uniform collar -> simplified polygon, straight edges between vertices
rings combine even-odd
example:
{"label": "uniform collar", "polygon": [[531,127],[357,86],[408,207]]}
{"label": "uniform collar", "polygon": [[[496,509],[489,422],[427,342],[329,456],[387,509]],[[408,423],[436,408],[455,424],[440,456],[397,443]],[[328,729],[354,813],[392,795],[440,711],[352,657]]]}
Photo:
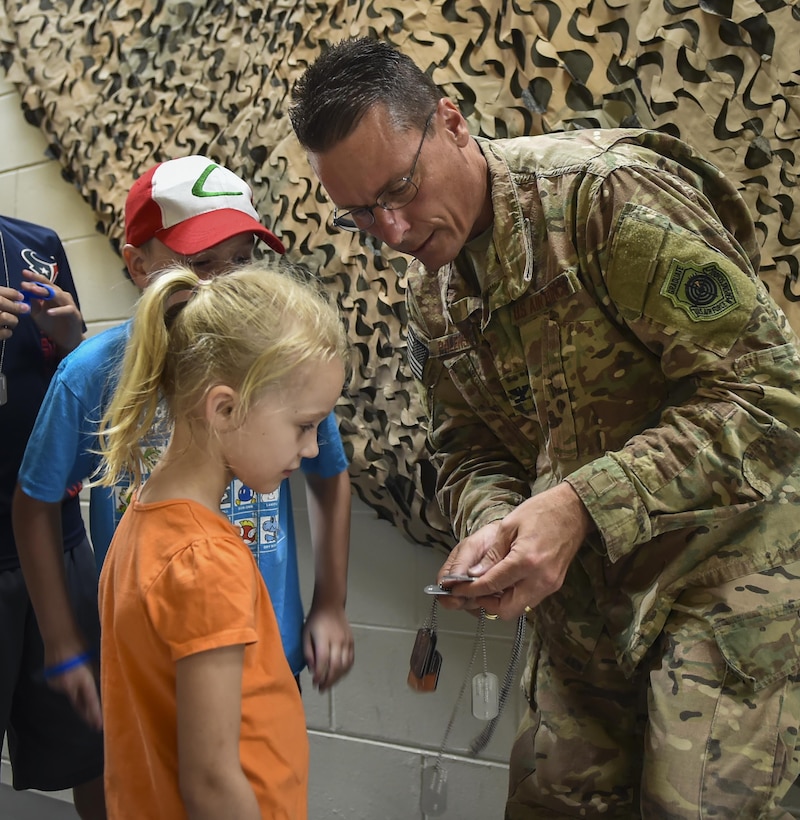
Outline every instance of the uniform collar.
{"label": "uniform collar", "polygon": [[[501,151],[491,140],[475,137],[476,141],[487,162],[494,218],[491,228],[491,238],[484,252],[483,264],[474,269],[466,249],[446,268],[445,301],[454,322],[462,321],[477,310],[481,311],[481,328],[485,328],[495,310],[515,301],[528,290],[533,272],[534,264],[529,221],[525,218],[511,173]],[[481,246],[481,237],[474,240],[473,255]]]}

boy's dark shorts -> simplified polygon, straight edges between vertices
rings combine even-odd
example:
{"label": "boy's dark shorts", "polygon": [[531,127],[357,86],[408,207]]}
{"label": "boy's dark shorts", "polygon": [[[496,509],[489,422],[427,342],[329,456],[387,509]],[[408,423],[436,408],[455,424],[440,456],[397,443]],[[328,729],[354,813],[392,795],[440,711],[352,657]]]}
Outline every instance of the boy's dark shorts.
{"label": "boy's dark shorts", "polygon": [[[75,712],[66,696],[51,689],[43,679],[43,647],[34,612],[27,594],[21,569],[0,572],[0,727],[6,730],[15,789],[36,789],[46,791],[69,789],[99,777],[103,771],[103,736],[83,722]],[[82,544],[64,555],[68,588],[82,630],[90,646],[99,651],[99,622],[97,596],[97,573],[93,553],[87,539]]]}

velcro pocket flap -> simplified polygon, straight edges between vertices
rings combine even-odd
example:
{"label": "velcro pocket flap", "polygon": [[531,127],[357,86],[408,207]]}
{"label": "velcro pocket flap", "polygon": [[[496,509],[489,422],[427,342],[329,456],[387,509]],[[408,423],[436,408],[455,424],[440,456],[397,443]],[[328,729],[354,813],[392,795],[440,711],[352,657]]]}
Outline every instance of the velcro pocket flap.
{"label": "velcro pocket flap", "polygon": [[800,671],[800,602],[794,601],[780,606],[750,614],[720,621],[714,627],[717,643],[729,667],[743,680],[749,682],[756,691]]}

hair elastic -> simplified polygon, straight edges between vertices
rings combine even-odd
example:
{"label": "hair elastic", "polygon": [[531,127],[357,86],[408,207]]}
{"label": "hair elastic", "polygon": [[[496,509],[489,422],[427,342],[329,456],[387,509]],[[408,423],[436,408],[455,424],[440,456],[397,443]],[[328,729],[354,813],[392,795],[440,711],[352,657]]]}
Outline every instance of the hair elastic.
{"label": "hair elastic", "polygon": [[44,301],[55,297],[55,291],[53,287],[41,282],[36,281],[32,283],[47,291],[47,296],[42,296],[26,291],[20,291],[23,295],[23,301],[30,304],[32,300]]}

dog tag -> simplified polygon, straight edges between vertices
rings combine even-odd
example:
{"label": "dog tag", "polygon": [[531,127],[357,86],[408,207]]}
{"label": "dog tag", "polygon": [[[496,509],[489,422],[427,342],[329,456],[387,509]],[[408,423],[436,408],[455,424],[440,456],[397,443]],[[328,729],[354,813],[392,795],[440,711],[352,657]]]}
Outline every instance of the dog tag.
{"label": "dog tag", "polygon": [[420,691],[427,692],[431,692],[436,690],[442,663],[442,656],[440,652],[434,651],[429,665],[422,679],[422,683]]}
{"label": "dog tag", "polygon": [[416,676],[412,670],[410,670],[407,680],[409,687],[418,692],[432,692],[436,690],[442,663],[442,655],[438,651],[434,651],[429,665],[423,676]]}
{"label": "dog tag", "polygon": [[7,379],[5,373],[0,373],[0,406],[7,404]]}
{"label": "dog tag", "polygon": [[412,674],[419,679],[423,678],[431,662],[436,646],[436,642],[437,638],[436,633],[432,628],[424,627],[418,630],[415,640],[410,659],[410,669]]}
{"label": "dog tag", "polygon": [[472,712],[474,717],[480,720],[491,720],[497,716],[499,711],[498,680],[495,674],[488,672],[483,672],[474,676],[472,682]]}
{"label": "dog tag", "polygon": [[424,768],[420,804],[421,812],[427,816],[440,816],[446,811],[447,803],[447,774],[445,770],[436,764]]}
{"label": "dog tag", "polygon": [[410,669],[407,678],[407,684],[412,690],[417,691],[422,691],[422,683],[423,679],[422,676],[416,676],[413,670]]}
{"label": "dog tag", "polygon": [[430,584],[424,587],[424,592],[429,595],[438,596],[449,596],[453,594],[451,590],[443,587],[437,584]]}

